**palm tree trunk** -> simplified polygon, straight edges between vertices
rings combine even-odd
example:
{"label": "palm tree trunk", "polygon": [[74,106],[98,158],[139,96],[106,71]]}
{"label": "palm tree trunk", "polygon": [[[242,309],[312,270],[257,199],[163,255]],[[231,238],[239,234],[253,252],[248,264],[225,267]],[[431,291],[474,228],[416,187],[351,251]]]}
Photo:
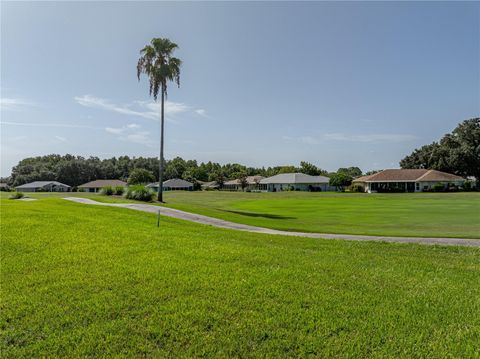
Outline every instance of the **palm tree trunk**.
{"label": "palm tree trunk", "polygon": [[164,162],[164,100],[165,90],[163,85],[162,84],[161,93],[161,124],[160,145],[160,149],[159,172],[159,179],[158,200],[159,202],[163,202],[163,184]]}

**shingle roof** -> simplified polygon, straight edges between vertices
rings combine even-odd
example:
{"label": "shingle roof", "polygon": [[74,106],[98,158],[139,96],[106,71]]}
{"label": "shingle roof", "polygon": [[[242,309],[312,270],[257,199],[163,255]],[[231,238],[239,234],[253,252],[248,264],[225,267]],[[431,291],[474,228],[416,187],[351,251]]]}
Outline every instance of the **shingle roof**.
{"label": "shingle roof", "polygon": [[261,184],[300,184],[325,183],[329,183],[329,178],[324,176],[313,176],[301,173],[282,173],[284,174],[279,174],[271,177],[265,178],[260,181]]}
{"label": "shingle roof", "polygon": [[96,180],[77,186],[80,188],[101,188],[109,186],[115,187],[118,186],[126,186],[127,184],[126,182],[116,179],[108,179],[104,180]]}
{"label": "shingle roof", "polygon": [[16,188],[40,188],[46,186],[50,184],[53,184],[59,186],[71,187],[67,185],[56,181],[35,181],[30,183],[25,184],[15,187]]}
{"label": "shingle roof", "polygon": [[[193,183],[187,181],[182,179],[170,179],[163,182],[163,187],[176,188],[181,188],[192,187]],[[158,187],[159,183],[155,182],[156,183],[151,183],[146,186],[148,187]]]}
{"label": "shingle roof", "polygon": [[417,180],[418,181],[422,182],[423,181],[456,181],[463,180],[463,178],[459,176],[444,172],[435,170],[429,170],[429,171],[422,176],[422,177]]}
{"label": "shingle roof", "polygon": [[463,178],[455,175],[435,170],[421,169],[388,169],[372,175],[360,177],[354,180],[353,182],[412,182],[433,181],[431,182],[440,181],[455,181],[462,180]]}
{"label": "shingle roof", "polygon": [[[254,184],[258,183],[263,179],[266,177],[260,176],[247,176],[246,179],[247,183],[250,184]],[[233,180],[227,181],[223,184],[226,185],[235,185],[240,184],[240,179],[235,179]]]}

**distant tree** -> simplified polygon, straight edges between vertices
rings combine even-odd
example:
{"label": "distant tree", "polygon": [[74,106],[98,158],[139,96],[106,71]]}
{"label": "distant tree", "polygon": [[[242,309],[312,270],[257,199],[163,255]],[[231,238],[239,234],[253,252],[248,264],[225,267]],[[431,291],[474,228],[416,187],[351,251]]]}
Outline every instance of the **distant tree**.
{"label": "distant tree", "polygon": [[167,94],[167,85],[169,81],[174,81],[180,87],[180,72],[181,60],[173,56],[173,52],[178,48],[178,45],[165,38],[152,38],[150,45],[146,45],[140,52],[141,56],[137,64],[137,76],[139,81],[142,73],[148,76],[150,83],[150,94],[156,102],[159,91],[161,99],[161,126],[160,145],[159,168],[159,182],[158,201],[163,202],[163,187],[162,187],[164,167],[163,163],[164,157],[164,104]]}
{"label": "distant tree", "polygon": [[222,188],[225,182],[226,178],[222,170],[220,169],[214,172],[209,176],[209,180],[217,182],[217,183],[221,189]]}
{"label": "distant tree", "polygon": [[283,166],[278,168],[277,174],[288,173],[295,173],[299,171],[299,169],[294,166]]}
{"label": "distant tree", "polygon": [[362,175],[362,172],[360,168],[356,167],[349,167],[347,168],[339,168],[337,171],[337,173],[344,173],[354,178],[358,177]]}
{"label": "distant tree", "polygon": [[423,146],[404,158],[400,162],[401,168],[420,168],[433,169],[453,173],[462,177],[471,176],[476,178],[478,183],[480,183],[480,118],[476,117],[462,122],[453,130],[451,134],[447,134],[438,142]]}
{"label": "distant tree", "polygon": [[336,186],[335,187],[340,190],[344,190],[344,187],[349,186],[352,182],[353,178],[349,174],[342,172],[338,172],[330,176],[329,184],[332,186]]}
{"label": "distant tree", "polygon": [[238,173],[236,178],[237,178],[241,187],[242,191],[248,186],[247,177],[247,173],[245,172],[242,172]]}
{"label": "distant tree", "polygon": [[364,175],[369,176],[367,175],[372,175],[380,172],[384,170],[369,170],[371,171],[367,171]]}
{"label": "distant tree", "polygon": [[155,181],[155,177],[152,172],[149,171],[145,169],[139,168],[135,168],[137,169],[133,169],[128,178],[128,185],[145,184],[151,183],[151,182]]}

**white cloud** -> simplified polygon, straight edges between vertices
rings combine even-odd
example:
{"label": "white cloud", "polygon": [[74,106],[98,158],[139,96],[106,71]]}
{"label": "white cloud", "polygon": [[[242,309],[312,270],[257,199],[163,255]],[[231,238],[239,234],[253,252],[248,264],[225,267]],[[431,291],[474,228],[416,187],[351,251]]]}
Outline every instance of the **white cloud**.
{"label": "white cloud", "polygon": [[208,116],[205,109],[198,109],[194,111],[199,115],[203,117],[208,117]]}
{"label": "white cloud", "polygon": [[0,109],[3,110],[20,110],[25,107],[30,106],[34,106],[34,104],[28,101],[22,99],[16,98],[0,98]]}
{"label": "white cloud", "polygon": [[[114,112],[125,115],[133,116],[153,120],[158,120],[160,116],[161,103],[150,101],[134,101],[128,104],[115,104],[108,100],[90,95],[74,96],[75,101],[79,104],[86,107],[101,109]],[[166,121],[175,122],[174,119],[177,115],[194,111],[191,107],[183,103],[174,102],[170,101],[166,101],[164,111],[165,111]]]}
{"label": "white cloud", "polygon": [[111,134],[118,136],[117,139],[123,141],[142,144],[148,147],[153,147],[154,143],[149,137],[150,133],[148,131],[140,130],[141,126],[137,124],[131,124],[118,128],[106,127],[105,131]]}
{"label": "white cloud", "polygon": [[59,136],[54,136],[56,139],[62,142],[67,142],[67,139],[65,137]]}

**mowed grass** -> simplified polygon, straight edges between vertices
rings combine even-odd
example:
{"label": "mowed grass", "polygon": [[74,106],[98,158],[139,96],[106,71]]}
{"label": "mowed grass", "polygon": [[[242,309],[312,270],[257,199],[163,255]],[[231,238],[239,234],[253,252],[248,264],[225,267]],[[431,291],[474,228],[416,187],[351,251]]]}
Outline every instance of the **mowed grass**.
{"label": "mowed grass", "polygon": [[162,217],[161,228],[156,228],[156,216],[126,209],[90,206],[68,202],[58,198],[44,198],[35,202],[1,200],[1,350],[3,358],[18,357],[86,356],[229,357],[396,357],[478,357],[480,353],[480,250],[474,248],[339,241],[262,235],[219,229]]}
{"label": "mowed grass", "polygon": [[258,226],[290,231],[350,234],[433,237],[480,238],[480,193],[432,193],[386,194],[320,193],[292,192],[272,193],[206,192],[190,192],[177,191],[166,193],[167,206],[236,222]]}

